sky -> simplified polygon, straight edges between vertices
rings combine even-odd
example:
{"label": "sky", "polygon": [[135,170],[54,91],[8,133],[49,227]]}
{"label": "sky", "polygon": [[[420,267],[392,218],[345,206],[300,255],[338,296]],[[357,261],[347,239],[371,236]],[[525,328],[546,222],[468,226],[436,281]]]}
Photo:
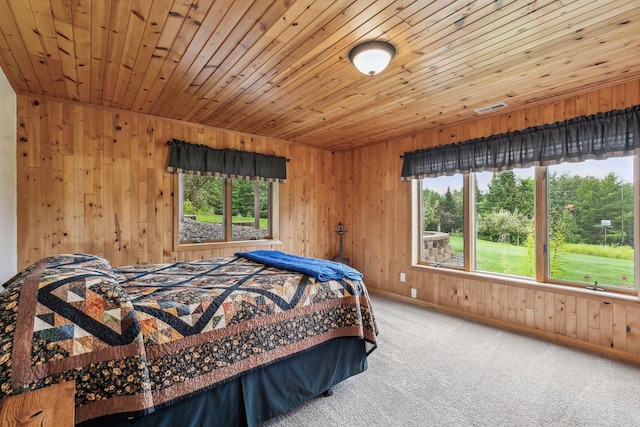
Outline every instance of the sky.
{"label": "sky", "polygon": [[[566,163],[550,166],[550,171],[561,174],[565,172],[571,175],[588,176],[592,176],[598,178],[602,178],[612,171],[617,175],[625,182],[633,183],[633,157],[618,157],[608,159],[604,161],[586,160],[588,161],[577,163]],[[443,176],[436,179],[429,179],[428,188],[441,194],[445,194],[448,187],[452,190],[461,189],[463,185],[463,181],[461,173],[453,176]],[[491,173],[477,173],[478,186],[481,191],[486,191],[491,178]],[[533,177],[533,168],[528,169],[513,169],[517,177]],[[600,167],[604,165],[605,163],[607,167]]]}

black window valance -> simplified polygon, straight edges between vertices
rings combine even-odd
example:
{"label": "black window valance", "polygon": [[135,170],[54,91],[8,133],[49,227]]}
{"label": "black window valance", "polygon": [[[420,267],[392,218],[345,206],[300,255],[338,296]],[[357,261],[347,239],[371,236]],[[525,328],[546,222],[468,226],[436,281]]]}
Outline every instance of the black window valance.
{"label": "black window valance", "polygon": [[174,173],[179,173],[218,176],[228,178],[240,178],[269,181],[286,182],[286,158],[278,156],[228,149],[217,150],[204,145],[187,143],[176,139],[167,142],[171,148],[167,170]]}
{"label": "black window valance", "polygon": [[516,168],[580,161],[627,155],[640,151],[640,105],[629,108],[583,116],[560,122],[492,136],[473,139],[462,142],[404,153],[401,178],[405,180],[476,171],[498,171]]}

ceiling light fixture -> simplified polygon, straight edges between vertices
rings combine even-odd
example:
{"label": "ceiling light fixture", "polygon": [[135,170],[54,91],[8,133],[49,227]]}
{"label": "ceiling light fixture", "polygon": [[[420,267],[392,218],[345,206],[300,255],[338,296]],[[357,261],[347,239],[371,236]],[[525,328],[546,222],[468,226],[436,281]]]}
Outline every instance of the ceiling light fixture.
{"label": "ceiling light fixture", "polygon": [[349,54],[349,59],[359,71],[365,74],[373,76],[385,69],[397,52],[395,48],[391,43],[380,41],[367,41],[352,48]]}

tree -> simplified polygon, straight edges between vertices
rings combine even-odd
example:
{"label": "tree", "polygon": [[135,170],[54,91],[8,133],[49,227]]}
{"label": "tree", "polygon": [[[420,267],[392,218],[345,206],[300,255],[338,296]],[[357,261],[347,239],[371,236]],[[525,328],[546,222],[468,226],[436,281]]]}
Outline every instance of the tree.
{"label": "tree", "polygon": [[603,244],[603,229],[600,225],[602,220],[611,220],[611,229],[607,230],[612,233],[616,243],[632,244],[633,226],[633,203],[631,195],[633,190],[633,184],[624,183],[614,173],[610,173],[602,179],[591,176],[577,176],[550,174],[549,179],[549,206],[557,208],[565,207],[573,217],[573,221],[567,221],[567,230],[566,241],[576,243]]}
{"label": "tree", "polygon": [[490,182],[488,186],[488,192],[482,199],[481,213],[494,212],[498,211],[502,209],[513,213],[519,206],[521,199],[520,193],[517,182],[517,177],[513,171],[504,171],[502,172],[493,174]]}
{"label": "tree", "polygon": [[423,190],[422,204],[423,226],[423,230],[438,230],[439,220],[437,213],[439,210],[439,205],[441,196],[437,193],[427,189]]}
{"label": "tree", "polygon": [[442,228],[447,232],[451,232],[455,231],[458,222],[456,216],[457,211],[456,208],[456,204],[452,192],[448,187],[444,197],[439,206],[438,214]]}
{"label": "tree", "polygon": [[254,212],[255,201],[254,198],[254,181],[242,179],[234,179],[232,182],[232,216],[254,217]]}
{"label": "tree", "polygon": [[532,220],[517,210],[514,212],[510,212],[504,209],[503,209],[483,215],[478,218],[477,225],[478,238],[491,241],[509,243],[519,245],[527,236],[529,224]]}
{"label": "tree", "polygon": [[568,224],[573,218],[569,210],[564,208],[558,208],[557,206],[549,208],[549,271],[552,277],[558,277],[563,270],[564,261],[561,256],[563,251],[563,246],[567,241],[570,235]]}
{"label": "tree", "polygon": [[518,179],[517,186],[517,210],[528,218],[531,219],[534,215],[534,194],[535,190],[534,185],[534,179],[530,177]]}
{"label": "tree", "polygon": [[206,193],[204,190],[206,183],[206,177],[195,175],[185,175],[183,179],[184,202],[188,201],[193,208],[197,210],[206,205]]}

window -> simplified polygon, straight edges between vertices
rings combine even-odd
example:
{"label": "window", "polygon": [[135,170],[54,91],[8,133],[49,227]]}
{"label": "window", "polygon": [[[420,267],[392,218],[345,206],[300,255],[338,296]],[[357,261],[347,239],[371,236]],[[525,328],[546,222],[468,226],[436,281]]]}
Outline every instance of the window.
{"label": "window", "polygon": [[202,244],[252,240],[268,240],[273,244],[274,234],[274,206],[277,200],[277,183],[254,180],[208,176],[178,174],[178,233],[177,240],[178,244]]}
{"label": "window", "polygon": [[[637,155],[606,159],[509,170],[495,173],[481,172],[459,175],[418,179],[419,226],[420,263],[470,270],[530,277],[540,281],[601,290],[635,292],[635,271],[638,257],[635,245],[637,233],[634,220],[637,216]],[[429,232],[439,232],[448,236],[452,249],[450,258],[433,260],[421,240]],[[456,252],[466,247],[473,248],[466,264],[455,259]],[[468,202],[469,209],[460,210],[463,205],[462,194]],[[457,224],[466,217],[462,228]],[[451,203],[454,207],[449,209],[447,203]]]}
{"label": "window", "polygon": [[584,283],[591,287],[634,289],[634,170],[633,157],[621,157],[604,160],[593,160],[577,163],[549,166],[547,184],[547,207],[548,277],[554,280]]}
{"label": "window", "polygon": [[480,172],[474,174],[475,189],[474,193],[475,219],[475,266],[477,270],[533,277],[535,271],[534,246],[534,167],[497,172]]}
{"label": "window", "polygon": [[428,263],[461,268],[464,267],[464,240],[463,175],[457,174],[453,176],[445,176],[423,179],[421,187],[421,227],[420,244],[421,260]]}

